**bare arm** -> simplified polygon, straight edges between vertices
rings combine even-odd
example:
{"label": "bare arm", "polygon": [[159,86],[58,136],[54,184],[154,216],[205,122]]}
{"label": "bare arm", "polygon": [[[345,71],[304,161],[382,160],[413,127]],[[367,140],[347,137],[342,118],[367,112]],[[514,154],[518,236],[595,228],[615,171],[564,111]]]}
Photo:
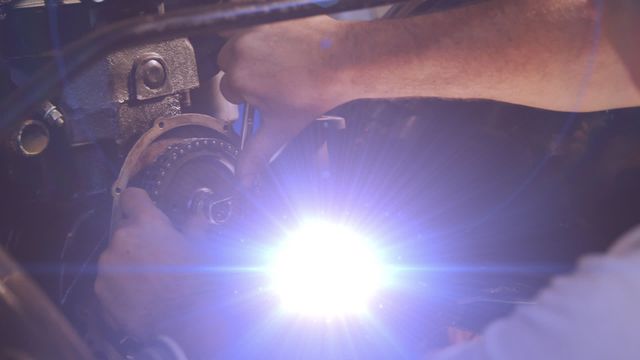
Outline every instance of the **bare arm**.
{"label": "bare arm", "polygon": [[[607,8],[607,16],[593,2],[586,0],[534,0],[506,1],[493,0],[447,12],[406,19],[352,24],[346,40],[355,48],[352,79],[355,97],[395,97],[426,96],[450,98],[477,98],[497,100],[562,111],[591,111],[640,105],[640,92],[614,47],[609,33],[604,31],[604,20],[615,21],[621,17],[609,12],[624,10]],[[630,30],[617,36],[636,38]],[[640,23],[640,12],[630,12],[635,15],[636,23]]]}
{"label": "bare arm", "polygon": [[[588,111],[640,105],[640,91],[629,72],[640,68],[640,50],[636,34],[640,33],[640,5],[634,0],[489,0],[455,10],[411,18],[358,23],[340,22],[321,17],[257,27],[233,37],[221,51],[219,62],[226,75],[223,79],[223,92],[229,98],[238,101],[245,100],[259,107],[265,115],[266,120],[261,131],[242,155],[238,169],[240,178],[247,186],[266,163],[269,157],[319,115],[342,103],[361,98],[430,97],[469,99],[490,99],[563,111]],[[606,3],[606,9],[599,9],[598,3]]]}

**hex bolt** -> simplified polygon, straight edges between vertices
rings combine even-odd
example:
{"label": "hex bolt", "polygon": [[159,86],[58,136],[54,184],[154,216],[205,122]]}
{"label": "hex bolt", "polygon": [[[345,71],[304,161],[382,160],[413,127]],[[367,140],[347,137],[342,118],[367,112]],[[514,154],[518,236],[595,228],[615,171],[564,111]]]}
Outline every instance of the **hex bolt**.
{"label": "hex bolt", "polygon": [[61,112],[49,101],[45,101],[41,106],[41,113],[43,120],[51,125],[56,127],[60,127],[64,126],[65,121],[63,116]]}
{"label": "hex bolt", "polygon": [[141,67],[142,77],[144,83],[148,88],[153,89],[157,89],[162,87],[165,83],[167,77],[166,70],[164,66],[159,60],[155,59],[149,59],[144,62]]}
{"label": "hex bolt", "polygon": [[231,198],[218,199],[218,197],[210,188],[200,188],[194,192],[188,202],[188,207],[193,213],[203,217],[205,219],[211,224],[219,225],[224,223],[231,217],[232,207]]}

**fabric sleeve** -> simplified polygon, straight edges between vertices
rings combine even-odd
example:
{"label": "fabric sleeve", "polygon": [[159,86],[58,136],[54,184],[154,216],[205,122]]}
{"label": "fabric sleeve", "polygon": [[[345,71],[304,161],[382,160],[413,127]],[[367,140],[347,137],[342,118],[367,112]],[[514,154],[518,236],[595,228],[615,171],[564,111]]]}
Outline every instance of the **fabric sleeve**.
{"label": "fabric sleeve", "polygon": [[435,356],[436,360],[479,359],[506,360],[519,359],[523,360],[558,359],[640,359],[640,226],[623,236],[606,254],[585,256],[574,273],[553,279],[549,287],[539,294],[535,305],[521,306],[510,316],[490,325],[481,338],[467,344],[448,349]]}

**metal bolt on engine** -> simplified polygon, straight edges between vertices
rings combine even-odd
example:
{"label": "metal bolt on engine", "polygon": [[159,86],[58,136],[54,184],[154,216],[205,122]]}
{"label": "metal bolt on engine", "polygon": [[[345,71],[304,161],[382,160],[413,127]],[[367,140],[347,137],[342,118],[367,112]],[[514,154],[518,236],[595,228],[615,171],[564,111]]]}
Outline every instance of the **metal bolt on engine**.
{"label": "metal bolt on engine", "polygon": [[151,89],[155,89],[159,88],[163,86],[166,80],[167,76],[164,66],[161,62],[156,59],[149,59],[142,64],[142,72],[144,84]]}

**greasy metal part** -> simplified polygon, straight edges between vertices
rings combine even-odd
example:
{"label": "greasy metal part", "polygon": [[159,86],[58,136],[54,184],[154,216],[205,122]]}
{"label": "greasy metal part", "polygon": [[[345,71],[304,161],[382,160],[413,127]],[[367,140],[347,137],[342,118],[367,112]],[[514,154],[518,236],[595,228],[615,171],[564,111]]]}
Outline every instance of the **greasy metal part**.
{"label": "greasy metal part", "polygon": [[231,203],[232,197],[227,197],[219,198],[214,191],[209,188],[198,188],[193,194],[189,200],[188,207],[194,215],[206,218],[209,223],[217,225],[225,223],[231,217]]}
{"label": "greasy metal part", "polygon": [[[194,138],[186,139],[180,143],[168,146],[166,152],[160,155],[153,166],[154,167],[152,177],[153,183],[148,185],[148,189],[152,197],[160,195],[162,189],[166,184],[166,175],[176,171],[180,168],[179,163],[189,159],[190,155],[204,151],[212,151],[213,154],[225,154],[233,158],[238,155],[238,150],[229,142],[225,140],[212,138]],[[233,164],[221,158],[219,162],[233,174],[234,169]],[[197,190],[204,190],[200,188]]]}
{"label": "greasy metal part", "polygon": [[236,157],[239,151],[234,145],[220,136],[207,138],[189,138],[169,145],[166,150],[157,157],[153,164],[147,167],[136,177],[135,185],[144,188],[156,204],[171,220],[178,229],[183,229],[187,222],[195,218],[210,225],[222,225],[231,217],[232,205],[232,195],[234,191],[234,174]]}
{"label": "greasy metal part", "polygon": [[28,354],[26,358],[37,359],[54,357],[64,359],[89,359],[93,358],[90,351],[63,316],[51,303],[47,297],[5,252],[0,247],[0,317],[4,325],[0,328],[0,349],[12,348]]}
{"label": "greasy metal part", "polygon": [[190,107],[192,103],[191,94],[191,92],[187,90],[180,93],[180,101],[181,107],[182,109]]}
{"label": "greasy metal part", "polygon": [[[106,97],[113,102],[122,103],[135,99],[134,95],[130,93],[129,87],[132,69],[136,64],[146,60],[156,59],[162,63],[168,75],[168,82],[176,92],[194,88],[198,86],[197,67],[195,60],[195,52],[190,42],[184,38],[160,42],[149,42],[139,46],[131,47],[110,53],[96,65],[102,66],[97,70],[107,72],[96,79],[89,77],[95,86],[98,81],[106,80],[113,82],[112,86],[106,89],[108,92]],[[65,92],[72,92],[65,87]]]}
{"label": "greasy metal part", "polygon": [[255,110],[253,106],[247,103],[246,102],[243,115],[242,128],[241,134],[240,149],[243,150],[246,144],[246,142],[253,132],[254,124]]}
{"label": "greasy metal part", "polygon": [[64,124],[64,118],[62,114],[57,107],[53,105],[50,101],[46,101],[42,104],[40,113],[43,120],[52,126],[57,127],[62,127]]}
{"label": "greasy metal part", "polygon": [[184,114],[173,117],[156,119],[154,125],[150,130],[143,134],[133,146],[124,162],[117,179],[112,187],[112,196],[117,200],[121,192],[125,189],[132,177],[141,170],[140,164],[143,164],[143,156],[150,145],[155,141],[165,134],[179,128],[189,126],[199,126],[211,129],[220,133],[226,133],[225,127],[225,123],[212,117],[200,114]]}
{"label": "greasy metal part", "polygon": [[[11,5],[15,8],[25,8],[38,7],[42,7],[46,5],[46,0],[17,0]],[[77,4],[81,3],[81,0],[58,0],[57,2],[61,4]]]}
{"label": "greasy metal part", "polygon": [[245,2],[203,6],[162,15],[144,16],[120,22],[97,31],[69,46],[56,60],[57,64],[64,63],[65,67],[59,67],[55,64],[44,67],[32,79],[29,84],[5,99],[0,106],[0,112],[4,115],[0,120],[0,128],[15,122],[28,114],[33,104],[46,100],[62,82],[73,77],[94,62],[114,50],[152,41],[191,35],[206,32],[217,32],[284,20],[401,2],[397,0],[350,0],[319,2],[315,0],[279,0],[271,2]]}
{"label": "greasy metal part", "polygon": [[[66,85],[59,106],[64,109],[65,118],[67,122],[65,128],[70,144],[81,144],[92,143],[102,139],[114,139],[123,149],[127,148],[137,136],[151,127],[156,118],[178,115],[181,110],[181,94],[199,86],[194,50],[187,38],[157,43],[151,43],[114,52],[98,62]],[[157,62],[161,65],[163,71],[158,72]]]}
{"label": "greasy metal part", "polygon": [[[195,126],[209,129],[221,134],[226,134],[225,126],[225,122],[209,116],[200,114],[183,114],[174,117],[164,118],[160,118],[154,122],[154,126],[140,137],[129,152],[120,171],[119,175],[112,187],[111,193],[114,199],[113,203],[112,218],[112,228],[117,221],[121,218],[119,207],[119,197],[122,191],[128,187],[132,179],[146,166],[154,162],[160,154],[149,154],[153,144],[161,144],[162,137],[179,130],[183,128]],[[166,146],[160,146],[164,153]],[[151,160],[147,159],[152,156]]]}
{"label": "greasy metal part", "polygon": [[15,129],[9,143],[10,143],[13,150],[22,156],[31,157],[39,155],[48,147],[50,135],[46,125],[39,121],[28,119],[19,124]]}
{"label": "greasy metal part", "polygon": [[133,74],[135,86],[135,95],[137,100],[146,100],[158,97],[169,95],[173,93],[173,88],[170,81],[166,81],[170,78],[169,70],[164,59],[158,53],[149,53],[141,56],[136,62],[134,66]]}
{"label": "greasy metal part", "polygon": [[148,60],[142,65],[143,81],[146,86],[152,89],[156,89],[163,86],[166,80],[167,76],[165,67],[161,60],[162,59],[152,59]]}

